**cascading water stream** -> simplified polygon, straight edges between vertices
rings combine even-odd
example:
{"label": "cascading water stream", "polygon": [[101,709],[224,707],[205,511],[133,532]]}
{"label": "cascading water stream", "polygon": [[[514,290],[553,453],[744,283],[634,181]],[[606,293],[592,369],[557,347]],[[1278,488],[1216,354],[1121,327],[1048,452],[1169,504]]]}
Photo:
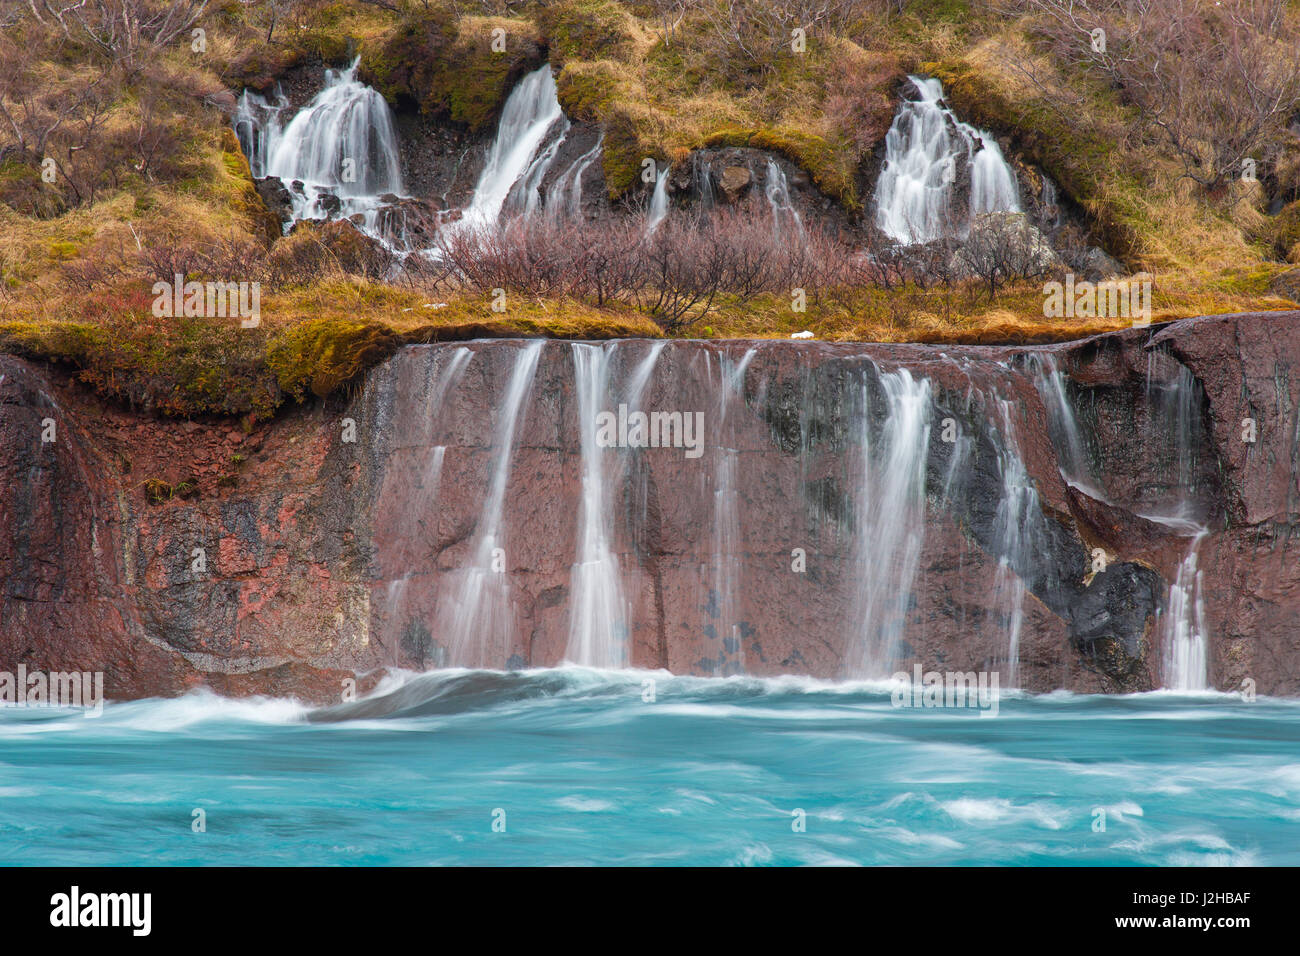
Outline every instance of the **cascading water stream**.
{"label": "cascading water stream", "polygon": [[[1208,532],[1196,492],[1194,428],[1199,386],[1189,368],[1179,363],[1173,380],[1159,384],[1154,380],[1159,354],[1152,349],[1148,361],[1146,395],[1156,414],[1148,424],[1148,446],[1158,450],[1169,461],[1170,475],[1160,499],[1139,517],[1163,526],[1188,541],[1186,552],[1157,617],[1157,631],[1160,636],[1161,684],[1168,689],[1193,691],[1207,688],[1209,632],[1201,589],[1200,546]],[[1035,384],[1048,412],[1051,434],[1064,480],[1098,501],[1109,502],[1090,466],[1083,436],[1065,387],[1066,378],[1051,353],[1043,352],[1030,358]]]}
{"label": "cascading water stream", "polygon": [[695,199],[705,209],[712,209],[716,204],[716,199],[712,177],[712,160],[702,160],[699,153],[692,153],[692,180],[695,185]]}
{"label": "cascading water stream", "polygon": [[238,99],[233,125],[242,150],[248,161],[253,178],[265,178],[271,145],[282,133],[281,113],[288,107],[288,101],[277,82],[273,95],[269,98],[246,89]]}
{"label": "cascading water stream", "polygon": [[861,414],[862,454],[856,498],[858,583],[853,619],[858,630],[850,646],[856,649],[849,660],[850,677],[883,678],[891,675],[896,660],[924,538],[926,475],[931,413],[931,385],[927,378],[914,378],[906,368],[879,374],[879,381],[887,406],[878,449],[871,442],[869,401],[864,383]]}
{"label": "cascading water stream", "polygon": [[1060,473],[1065,481],[1097,500],[1107,501],[1106,493],[1094,477],[1082,431],[1066,388],[1066,375],[1059,367],[1054,355],[1050,352],[1034,353],[1029,360],[1035,386],[1048,414],[1049,431],[1057,454]]}
{"label": "cascading water stream", "polygon": [[[1016,180],[993,136],[959,120],[944,103],[942,86],[937,79],[910,76],[917,98],[903,101],[886,138],[886,157],[875,192],[876,224],[885,235],[903,244],[918,244],[956,235],[964,235],[973,217],[982,213],[1021,210]],[[968,174],[967,200],[963,209],[957,200],[964,173]]]}
{"label": "cascading water stream", "polygon": [[652,235],[667,216],[669,207],[667,190],[668,182],[667,170],[658,172],[656,183],[647,212],[646,235]]}
{"label": "cascading water stream", "polygon": [[1172,381],[1156,386],[1152,379],[1157,355],[1154,349],[1149,353],[1147,393],[1159,388],[1158,417],[1152,420],[1152,447],[1162,447],[1172,467],[1168,489],[1157,511],[1142,516],[1168,527],[1189,539],[1185,556],[1167,594],[1159,621],[1162,643],[1162,685],[1170,690],[1203,691],[1208,685],[1209,628],[1201,589],[1200,546],[1208,531],[1196,488],[1195,423],[1201,389],[1190,369],[1179,363]]}
{"label": "cascading water stream", "polygon": [[[575,343],[572,347],[576,387],[582,473],[582,493],[575,561],[571,570],[570,627],[565,659],[582,666],[623,668],[628,663],[631,610],[623,591],[622,569],[613,548],[616,497],[624,480],[629,451],[597,447],[597,417],[611,397],[611,363],[618,350],[618,342],[602,346]],[[653,369],[666,343],[656,342],[629,377],[621,402],[636,411]]]}
{"label": "cascading water stream", "polygon": [[[558,100],[555,82],[549,65],[544,65],[523,78],[510,93],[503,108],[496,135],[471,200],[459,220],[451,225],[452,229],[481,230],[494,228],[505,214],[530,214],[536,212],[538,189],[558,149],[559,142],[569,127]],[[561,126],[559,137],[551,141],[552,128]]]}
{"label": "cascading water stream", "polygon": [[565,172],[558,177],[547,192],[545,204],[546,213],[554,223],[565,220],[576,221],[582,219],[582,204],[583,194],[582,179],[587,170],[600,155],[603,148],[604,135],[602,131],[593,147],[574,161]]}
{"label": "cascading water stream", "polygon": [[513,371],[502,402],[495,437],[496,460],[470,551],[472,564],[449,577],[439,600],[438,633],[446,636],[451,648],[451,665],[456,666],[500,666],[515,631],[514,616],[505,565],[508,560],[502,518],[504,500],[512,462],[515,434],[525,398],[530,390],[544,343],[540,341],[519,348]]}
{"label": "cascading water stream", "polygon": [[780,166],[775,160],[769,159],[767,163],[765,193],[772,212],[774,238],[779,242],[783,240],[787,233],[791,233],[800,239],[804,237],[804,228],[800,216],[791,199],[787,178]]}
{"label": "cascading water stream", "polygon": [[288,102],[279,94],[271,101],[246,90],[237,107],[235,126],[255,177],[277,176],[289,190],[295,220],[310,218],[349,218],[365,233],[386,243],[393,239],[384,223],[385,196],[401,196],[403,189],[396,130],[389,106],[377,91],[356,79],[357,61],[345,70],[327,70],[322,90],[282,128],[279,119]]}
{"label": "cascading water stream", "polygon": [[1208,629],[1202,590],[1202,573],[1198,566],[1200,545],[1207,532],[1203,529],[1194,535],[1186,555],[1169,590],[1165,606],[1160,613],[1159,624],[1162,642],[1162,686],[1177,691],[1204,691],[1208,684]]}
{"label": "cascading water stream", "polygon": [[543,208],[544,198],[541,187],[567,137],[571,125],[567,119],[561,116],[558,136],[548,137],[549,141],[534,157],[523,174],[511,189],[503,208],[524,218],[533,218]]}
{"label": "cascading water stream", "polygon": [[[721,655],[729,664],[718,669],[719,674],[745,671],[744,650],[739,618],[738,594],[741,583],[741,537],[736,497],[738,451],[719,442],[713,478],[713,567],[712,594],[709,604],[716,635],[722,639]],[[735,398],[742,395],[745,372],[757,351],[750,347],[738,362],[726,354],[719,357],[720,374],[717,416],[718,436],[727,435],[730,409]]]}
{"label": "cascading water stream", "polygon": [[1024,614],[1025,581],[1021,576],[1034,556],[1034,518],[1041,514],[1036,489],[1026,470],[1019,448],[1013,417],[1014,403],[1004,399],[998,399],[1000,449],[999,460],[1002,478],[1002,491],[995,520],[995,540],[999,557],[994,586],[995,599],[1001,620],[1005,622],[1007,675],[1006,687],[1019,686],[1019,647]]}
{"label": "cascading water stream", "polygon": [[623,595],[621,568],[612,548],[611,486],[608,477],[606,450],[597,446],[597,417],[608,399],[610,354],[605,347],[576,343],[573,348],[582,467],[582,492],[578,531],[578,551],[571,573],[570,632],[565,658],[579,664],[598,667],[623,667],[627,661],[627,641],[630,612]]}

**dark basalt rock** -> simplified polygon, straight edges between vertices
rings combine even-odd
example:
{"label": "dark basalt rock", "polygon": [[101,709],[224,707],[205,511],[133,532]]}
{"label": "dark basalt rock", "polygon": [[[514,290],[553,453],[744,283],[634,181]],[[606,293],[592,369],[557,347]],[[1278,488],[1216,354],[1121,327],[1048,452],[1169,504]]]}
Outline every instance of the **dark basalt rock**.
{"label": "dark basalt rock", "polygon": [[[265,177],[254,181],[258,194],[267,208],[271,212],[284,224],[291,222],[293,209],[291,193],[279,177]],[[295,181],[295,186],[299,187],[301,193],[302,182]]]}

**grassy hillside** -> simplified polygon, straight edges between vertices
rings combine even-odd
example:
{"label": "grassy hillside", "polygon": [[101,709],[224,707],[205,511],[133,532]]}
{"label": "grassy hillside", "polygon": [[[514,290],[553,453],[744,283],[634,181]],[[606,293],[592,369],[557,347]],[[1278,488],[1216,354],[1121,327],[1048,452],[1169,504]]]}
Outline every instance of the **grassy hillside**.
{"label": "grassy hillside", "polygon": [[[940,77],[954,108],[1008,140],[1014,155],[1045,170],[1086,216],[1089,229],[1130,270],[1153,274],[1156,320],[1199,313],[1289,307],[1276,279],[1300,259],[1300,138],[1283,120],[1261,123],[1248,150],[1262,172],[1257,182],[1200,175],[1218,161],[1214,134],[1186,117],[1174,150],[1147,102],[1096,63],[1075,57],[1041,4],[988,5],[946,0],[814,4],[693,0],[514,2],[507,0],[114,0],[108,5],[174,16],[119,37],[109,24],[55,18],[59,6],[40,1],[0,11],[0,349],[67,363],[102,392],[169,414],[270,414],[283,401],[338,388],[404,342],[487,335],[619,336],[664,334],[654,310],[516,289],[502,314],[478,288],[433,288],[415,275],[386,280],[387,268],[347,225],[305,226],[286,238],[261,202],[221,106],[246,86],[264,88],[298,64],[361,61],[361,73],[398,109],[470,131],[491,130],[511,85],[525,70],[548,58],[567,115],[600,124],[605,133],[604,171],[611,201],[636,198],[643,159],[679,163],[700,147],[744,145],[776,152],[804,169],[820,192],[851,216],[862,213],[903,75],[918,70]],[[798,312],[786,295],[721,291],[671,334],[781,337],[807,328],[825,339],[1036,341],[1119,327],[1120,320],[1045,320],[1041,279],[983,293],[978,283],[842,285],[821,290]],[[152,282],[178,273],[190,279],[248,278],[262,283],[261,326],[249,330],[227,319],[154,317]],[[1298,14],[1286,7],[1283,22],[1293,29]]]}

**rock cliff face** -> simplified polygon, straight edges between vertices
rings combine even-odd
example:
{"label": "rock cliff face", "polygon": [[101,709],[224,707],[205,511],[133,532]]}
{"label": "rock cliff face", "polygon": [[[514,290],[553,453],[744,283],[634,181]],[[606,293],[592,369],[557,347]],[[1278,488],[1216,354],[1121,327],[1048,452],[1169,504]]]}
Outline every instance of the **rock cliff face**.
{"label": "rock cliff face", "polygon": [[[0,468],[0,669],[103,670],[109,697],[165,696],[202,683],[224,693],[292,694],[327,702],[356,674],[365,682],[386,667],[539,666],[571,660],[709,674],[884,676],[898,669],[991,670],[1026,690],[1128,691],[1178,685],[1300,694],[1300,314],[1207,317],[1039,349],[756,342],[626,341],[600,345],[499,341],[406,348],[370,374],[355,395],[292,411],[247,433],[227,422],[160,422],[100,404],[63,374],[0,355],[0,438],[8,452]],[[668,446],[639,448],[639,409]]]}

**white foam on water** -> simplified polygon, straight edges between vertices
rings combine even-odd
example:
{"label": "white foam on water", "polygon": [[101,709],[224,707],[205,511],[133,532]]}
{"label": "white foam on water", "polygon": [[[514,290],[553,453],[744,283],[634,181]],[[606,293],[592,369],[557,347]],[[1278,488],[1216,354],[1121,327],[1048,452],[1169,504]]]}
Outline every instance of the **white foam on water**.
{"label": "white foam on water", "polygon": [[[965,233],[973,216],[996,211],[1017,212],[1021,209],[1017,182],[993,135],[958,120],[944,102],[942,86],[937,79],[910,76],[917,99],[904,99],[886,137],[886,155],[875,193],[876,224],[885,235],[903,244],[919,244]],[[969,194],[964,209],[957,202],[957,186],[962,170],[969,173]]]}

